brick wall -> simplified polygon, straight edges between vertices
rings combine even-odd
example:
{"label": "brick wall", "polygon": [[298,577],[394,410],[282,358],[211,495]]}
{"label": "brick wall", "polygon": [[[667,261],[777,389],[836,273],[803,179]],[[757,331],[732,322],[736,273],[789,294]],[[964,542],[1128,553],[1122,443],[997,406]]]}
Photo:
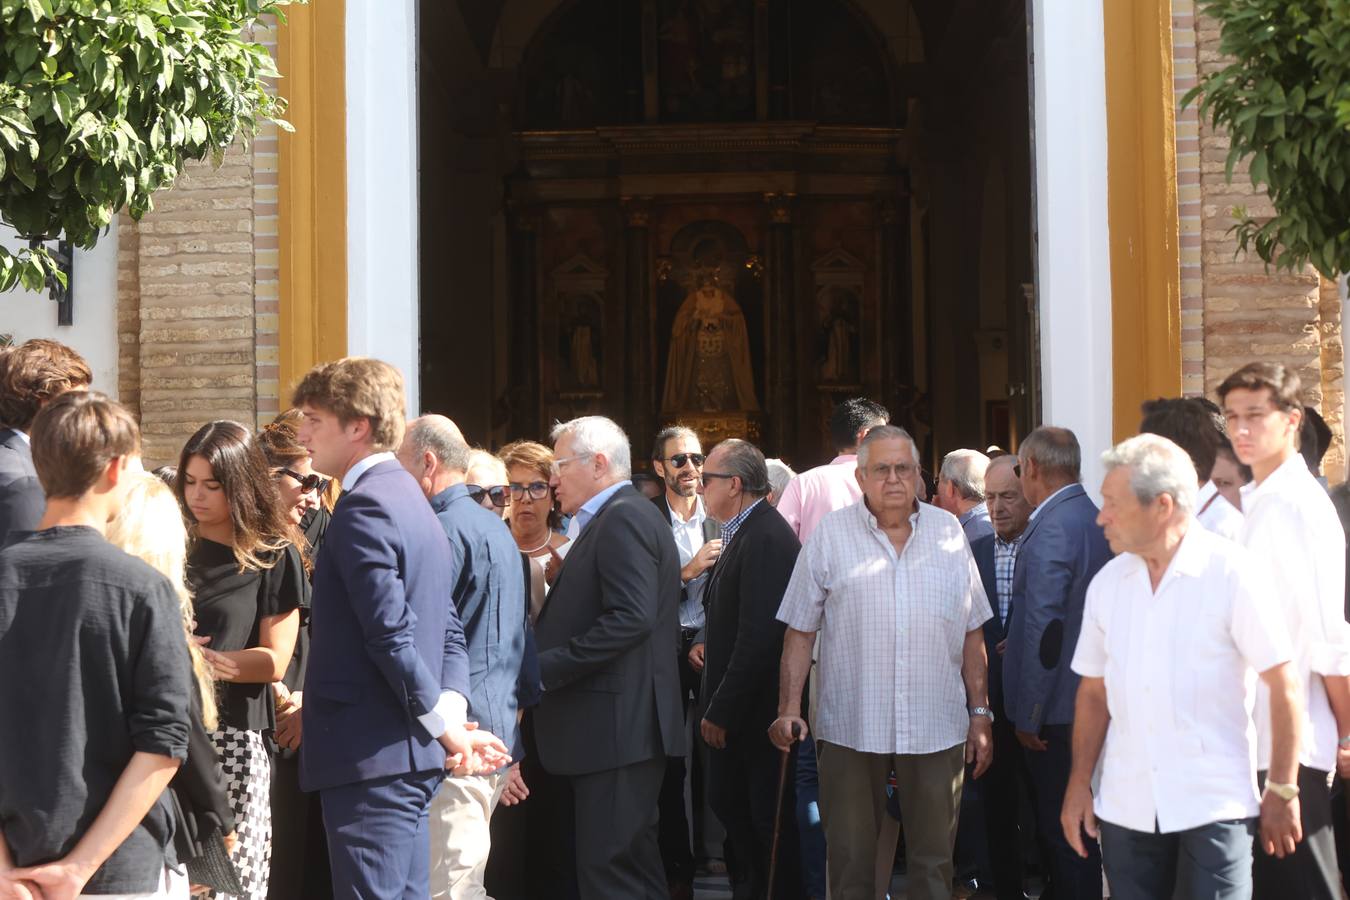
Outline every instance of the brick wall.
{"label": "brick wall", "polygon": [[[1191,171],[1189,125],[1184,112],[1178,117],[1179,188],[1182,204],[1183,352],[1187,391],[1201,390],[1211,397],[1224,376],[1251,360],[1277,361],[1297,368],[1305,386],[1305,402],[1319,410],[1333,430],[1333,443],[1324,460],[1324,471],[1334,482],[1343,478],[1345,463],[1343,432],[1344,372],[1339,301],[1334,284],[1326,283],[1311,269],[1296,273],[1270,271],[1258,258],[1237,257],[1237,244],[1230,231],[1233,207],[1244,207],[1254,217],[1274,215],[1268,199],[1251,185],[1245,164],[1236,168],[1232,185],[1226,182],[1224,168],[1230,143],[1228,137],[1197,118],[1199,162],[1198,173]],[[1177,89],[1182,93],[1197,71],[1201,75],[1220,66],[1219,24],[1191,9],[1191,0],[1173,0]],[[1193,297],[1195,268],[1188,269],[1188,201],[1197,174],[1199,191],[1199,302]],[[1201,379],[1192,380],[1196,352],[1194,324],[1198,318],[1201,331]],[[1198,68],[1186,71],[1187,54],[1191,54]],[[1193,47],[1188,47],[1189,34],[1194,36]]]}

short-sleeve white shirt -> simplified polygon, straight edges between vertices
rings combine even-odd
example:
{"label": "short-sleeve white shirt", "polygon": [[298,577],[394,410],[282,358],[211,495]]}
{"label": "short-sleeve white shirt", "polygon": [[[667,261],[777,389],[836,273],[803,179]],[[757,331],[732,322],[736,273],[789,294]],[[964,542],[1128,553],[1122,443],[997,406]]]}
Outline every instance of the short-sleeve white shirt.
{"label": "short-sleeve white shirt", "polygon": [[1155,593],[1144,560],[1135,554],[1120,554],[1101,569],[1088,588],[1083,625],[1071,667],[1081,676],[1104,678],[1110,715],[1094,807],[1097,816],[1118,826],[1145,832],[1174,833],[1218,821],[1252,817],[1260,813],[1255,781],[1255,730],[1252,720],[1258,674],[1290,659],[1290,645],[1284,624],[1268,597],[1269,586],[1263,571],[1240,546],[1192,523]]}
{"label": "short-sleeve white shirt", "polygon": [[1196,498],[1197,520],[1208,530],[1231,540],[1240,542],[1244,520],[1242,512],[1218,492],[1217,488],[1211,480],[1201,486]]}
{"label": "short-sleeve white shirt", "polygon": [[970,726],[961,667],[965,636],[993,616],[974,560],[956,516],[922,502],[911,516],[912,534],[899,555],[863,500],[825,516],[803,546],[777,618],[800,632],[819,632],[818,699],[813,725],[818,739],[864,752],[891,754],[923,754],[942,751],[965,741]]}
{"label": "short-sleeve white shirt", "polygon": [[[1350,675],[1350,629],[1344,619],[1345,537],[1333,504],[1300,455],[1295,453],[1258,485],[1254,482],[1241,489],[1244,521],[1241,544],[1266,566],[1276,587],[1267,598],[1287,624],[1293,647],[1293,659],[1303,690],[1305,715],[1300,763],[1322,771],[1334,770],[1338,731],[1320,675]],[[1269,768],[1271,750],[1268,695],[1263,684],[1258,685],[1257,720],[1259,768]]]}

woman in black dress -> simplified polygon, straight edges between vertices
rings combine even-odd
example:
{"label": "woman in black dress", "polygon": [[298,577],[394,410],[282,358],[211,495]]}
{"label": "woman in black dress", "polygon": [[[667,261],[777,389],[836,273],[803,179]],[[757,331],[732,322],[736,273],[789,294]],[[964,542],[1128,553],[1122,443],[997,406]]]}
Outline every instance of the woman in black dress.
{"label": "woman in black dress", "polygon": [[[300,726],[304,679],[309,647],[309,604],[300,608],[301,622],[293,656],[283,680],[272,684],[277,727],[272,789],[273,847],[269,896],[273,900],[330,900],[332,892],[326,843],[317,793],[306,794],[300,790],[298,756],[302,735]],[[311,569],[330,516],[321,501],[329,479],[313,470],[308,450],[298,442],[296,428],[301,416],[294,410],[279,415],[275,421],[258,433],[257,440],[266,457],[284,509],[290,521],[302,531],[305,543],[301,548]]]}
{"label": "woman in black dress", "polygon": [[203,426],[185,445],[178,464],[176,491],[186,511],[192,539],[186,575],[194,594],[195,629],[217,681],[222,683],[219,728],[212,733],[237,823],[238,838],[232,857],[245,890],[242,900],[266,900],[271,852],[271,762],[267,742],[276,725],[271,684],[282,679],[293,655],[302,607],[308,604],[308,583],[299,546],[304,539],[284,511],[264,454],[242,424],[219,420]]}

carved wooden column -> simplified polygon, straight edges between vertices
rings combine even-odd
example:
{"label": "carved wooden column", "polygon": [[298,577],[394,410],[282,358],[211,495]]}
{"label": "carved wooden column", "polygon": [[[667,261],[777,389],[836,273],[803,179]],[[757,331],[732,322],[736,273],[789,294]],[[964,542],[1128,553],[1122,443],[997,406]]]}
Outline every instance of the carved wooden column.
{"label": "carved wooden column", "polygon": [[651,205],[650,198],[623,198],[625,264],[623,292],[625,373],[624,394],[624,427],[628,432],[637,460],[642,458],[655,431],[659,403],[653,373],[656,358],[653,327],[650,261],[651,257],[649,224]]}
{"label": "carved wooden column", "polygon": [[879,300],[882,343],[881,350],[881,401],[891,412],[897,424],[905,424],[900,416],[914,384],[914,335],[908,276],[909,251],[907,198],[884,195],[878,199],[877,226],[879,249]]}
{"label": "carved wooden column", "polygon": [[508,387],[509,402],[512,410],[508,433],[514,435],[536,435],[544,433],[539,402],[542,392],[540,370],[538,233],[541,221],[538,211],[527,207],[517,207],[512,210],[510,285],[512,316],[512,369],[514,373]]}
{"label": "carved wooden column", "polygon": [[796,195],[771,193],[764,196],[769,216],[767,262],[769,271],[766,316],[768,344],[766,356],[765,408],[770,420],[764,436],[766,455],[794,455],[802,442],[799,432],[799,349],[797,316],[794,208]]}

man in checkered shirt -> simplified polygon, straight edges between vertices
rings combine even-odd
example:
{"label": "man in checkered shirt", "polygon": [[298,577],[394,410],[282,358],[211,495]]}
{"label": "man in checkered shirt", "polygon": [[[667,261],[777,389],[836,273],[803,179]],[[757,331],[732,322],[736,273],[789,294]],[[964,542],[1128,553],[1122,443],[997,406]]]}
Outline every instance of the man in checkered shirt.
{"label": "man in checkered shirt", "polygon": [[820,634],[818,705],[814,712],[821,787],[821,812],[829,848],[828,878],[832,900],[872,900],[886,889],[876,883],[875,850],[884,812],[884,785],[893,767],[905,823],[910,900],[951,897],[952,855],[966,763],[974,763],[975,778],[991,763],[992,732],[986,685],[987,663],[982,626],[993,614],[959,521],[952,514],[915,500],[914,487],[919,453],[905,430],[886,425],[872,430],[859,446],[857,474],[864,500],[826,516],[804,545],[777,617],[787,625],[781,668],[779,714],[769,733],[781,750],[807,731],[800,702],[817,630]]}

